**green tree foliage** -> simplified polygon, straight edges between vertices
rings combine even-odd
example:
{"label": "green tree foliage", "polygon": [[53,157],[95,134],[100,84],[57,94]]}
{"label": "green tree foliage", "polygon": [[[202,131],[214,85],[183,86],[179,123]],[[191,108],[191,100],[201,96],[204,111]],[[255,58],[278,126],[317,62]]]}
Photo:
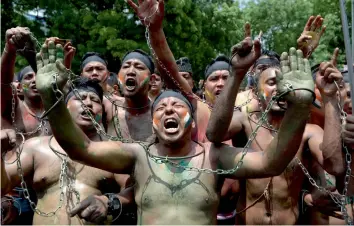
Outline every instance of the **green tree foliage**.
{"label": "green tree foliage", "polygon": [[[170,47],[176,58],[184,56],[189,57],[192,63],[194,72],[194,79],[202,78],[205,67],[215,55],[222,54],[229,55],[231,46],[243,39],[243,24],[248,20],[251,24],[254,38],[261,29],[263,33],[263,48],[272,49],[280,53],[295,45],[309,16],[319,14],[324,17],[327,30],[313,56],[315,62],[326,61],[336,46],[344,50],[338,1],[328,0],[287,0],[283,1],[269,0],[165,0],[165,15],[164,28]],[[57,0],[2,0],[1,5],[1,22],[2,26],[1,39],[3,41],[6,29],[17,26],[25,26],[29,27],[37,39],[42,43],[46,37],[54,36],[72,40],[73,45],[77,48],[77,53],[73,63],[74,72],[79,73],[80,61],[85,52],[94,51],[104,54],[109,62],[109,69],[115,72],[119,71],[120,59],[130,50],[138,48],[149,51],[145,36],[145,28],[140,22],[126,3],[122,0]],[[16,65],[18,69],[27,64],[24,59],[19,58]],[[38,12],[35,16],[29,17],[28,12]],[[343,55],[340,59],[343,61]]]}

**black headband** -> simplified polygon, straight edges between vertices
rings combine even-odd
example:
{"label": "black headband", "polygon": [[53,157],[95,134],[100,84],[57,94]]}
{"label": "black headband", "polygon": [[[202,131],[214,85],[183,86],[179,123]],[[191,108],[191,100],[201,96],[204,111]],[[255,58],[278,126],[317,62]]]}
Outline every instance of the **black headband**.
{"label": "black headband", "polygon": [[100,57],[96,55],[94,55],[87,57],[81,64],[81,70],[90,62],[99,62],[106,66],[107,68],[107,62],[103,59]]}
{"label": "black headband", "polygon": [[255,68],[259,65],[265,65],[274,66],[278,66],[279,68],[280,64],[280,63],[278,59],[272,57],[270,58],[263,58],[259,59],[255,62],[254,67]]}
{"label": "black headband", "polygon": [[176,61],[177,67],[178,65],[179,72],[187,72],[193,74],[192,67],[192,65],[190,63],[188,58],[187,57],[183,57],[179,59]]}
{"label": "black headband", "polygon": [[33,72],[34,74],[34,71],[31,66],[28,66],[24,67],[20,72],[19,71],[17,75],[17,79],[20,83],[21,82],[23,78],[26,74],[31,73]]}
{"label": "black headband", "polygon": [[[102,103],[103,99],[103,96],[99,94],[99,93],[95,88],[88,86],[84,87],[77,87],[77,91],[81,91],[79,90],[85,91],[92,92],[96,94],[100,99]],[[74,90],[71,90],[67,95],[65,99],[65,103],[67,104],[71,97],[75,95]]]}
{"label": "black headband", "polygon": [[150,57],[139,52],[133,51],[132,51],[125,56],[122,61],[122,65],[128,60],[133,59],[137,59],[139,60],[146,65],[146,68],[147,66],[151,73],[151,74],[154,73],[155,67]]}
{"label": "black headband", "polygon": [[174,97],[179,99],[186,103],[190,109],[191,115],[192,118],[193,116],[193,108],[191,104],[181,93],[170,90],[169,90],[162,92],[159,96],[158,95],[152,105],[151,111],[151,115],[153,115],[154,108],[156,107],[156,106],[162,99],[170,97]]}
{"label": "black headband", "polygon": [[225,70],[229,71],[230,65],[228,62],[224,61],[216,61],[208,67],[207,68],[205,72],[205,79],[207,79],[210,75],[211,74],[215,71],[220,70]]}

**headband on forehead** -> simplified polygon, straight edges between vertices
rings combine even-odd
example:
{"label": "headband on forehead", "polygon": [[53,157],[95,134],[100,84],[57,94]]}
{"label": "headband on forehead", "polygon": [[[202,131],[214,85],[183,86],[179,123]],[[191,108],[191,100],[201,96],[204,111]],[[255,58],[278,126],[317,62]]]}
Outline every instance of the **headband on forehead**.
{"label": "headband on forehead", "polygon": [[224,61],[216,61],[210,65],[206,68],[205,75],[205,79],[207,79],[210,75],[211,74],[215,71],[220,70],[225,70],[229,71],[230,65],[228,62]]}
{"label": "headband on forehead", "polygon": [[153,114],[154,109],[156,106],[162,99],[170,97],[174,97],[179,99],[186,103],[190,109],[191,114],[192,118],[193,108],[191,104],[181,93],[170,90],[169,90],[162,92],[159,96],[158,95],[152,105],[151,112],[152,116]]}
{"label": "headband on forehead", "polygon": [[271,58],[263,58],[259,59],[255,62],[254,67],[255,68],[259,65],[277,66],[278,66],[279,68],[280,64],[279,60],[273,57],[269,57]]}
{"label": "headband on forehead", "polygon": [[[343,80],[345,83],[349,83],[350,81],[349,77],[348,68],[346,67],[345,66],[344,70],[341,71],[342,77],[343,75]],[[354,65],[353,68],[354,70]]]}
{"label": "headband on forehead", "polygon": [[137,59],[139,60],[147,66],[151,73],[151,74],[154,73],[155,68],[154,64],[152,60],[146,53],[146,56],[142,50],[135,50],[128,53],[123,57],[122,64],[123,64],[127,61],[131,59]]}
{"label": "headband on forehead", "polygon": [[26,74],[31,73],[33,72],[34,74],[34,71],[31,66],[28,66],[24,67],[20,72],[19,71],[17,75],[17,79],[20,83],[21,82],[23,78]]}
{"label": "headband on forehead", "polygon": [[99,62],[106,66],[107,68],[107,63],[98,53],[90,52],[88,53],[86,53],[81,64],[81,71],[88,63],[93,62]]}
{"label": "headband on forehead", "polygon": [[[102,103],[103,99],[103,90],[98,81],[96,81],[90,80],[84,77],[80,77],[80,78],[74,81],[73,82],[74,85],[76,89],[80,91],[81,90],[90,92],[94,92],[100,99]],[[74,91],[71,87],[70,90],[67,94],[66,98],[65,99],[65,103],[67,104],[71,97],[75,95]]]}
{"label": "headband on forehead", "polygon": [[179,59],[176,62],[177,66],[179,70],[179,72],[187,72],[193,74],[192,67],[192,66],[189,61],[190,60],[186,57],[183,57]]}

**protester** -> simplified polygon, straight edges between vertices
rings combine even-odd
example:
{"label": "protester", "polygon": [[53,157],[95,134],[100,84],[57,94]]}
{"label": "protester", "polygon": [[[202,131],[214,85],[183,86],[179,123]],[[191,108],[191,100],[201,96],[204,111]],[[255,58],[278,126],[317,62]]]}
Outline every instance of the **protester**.
{"label": "protester", "polygon": [[188,58],[186,57],[182,57],[176,61],[177,67],[178,65],[179,75],[187,80],[188,84],[192,90],[196,87],[194,87],[193,73],[192,66]]}
{"label": "protester", "polygon": [[108,78],[107,79],[107,84],[106,88],[108,93],[112,95],[119,96],[121,96],[120,91],[120,86],[117,78],[117,74],[112,72],[111,72]]}
{"label": "protester", "polygon": [[164,83],[163,82],[160,74],[155,68],[155,72],[152,75],[150,79],[149,86],[150,86],[149,91],[149,97],[150,101],[154,101],[157,96],[162,92]]}
{"label": "protester", "polygon": [[[55,215],[35,214],[33,224],[82,224],[83,222],[77,217],[70,218],[67,211],[73,208],[74,204],[92,194],[98,195],[103,191],[112,192],[112,188],[120,189],[116,184],[120,182],[119,176],[114,174],[80,164],[69,159],[65,160],[67,156],[63,150],[52,136],[42,136],[27,140],[22,148],[21,159],[23,176],[28,184],[33,184],[38,197],[37,208],[44,212],[50,212],[54,211]],[[70,111],[71,119],[77,126],[80,131],[82,130],[90,139],[98,142],[105,139],[97,133],[90,118],[82,107],[81,101],[77,97],[72,89],[65,98],[66,107]],[[99,84],[81,78],[80,80],[75,82],[75,86],[83,102],[91,113],[95,120],[100,120],[102,113],[102,102],[103,92]],[[22,178],[18,175],[17,164],[7,164],[2,160],[2,189],[1,193],[4,194],[17,185],[21,184]],[[90,215],[90,222],[102,223],[104,219],[96,217],[97,213],[87,210],[81,215]],[[11,131],[10,137],[11,145],[16,138]],[[65,198],[61,201],[62,191]],[[124,183],[119,186],[125,187]]]}

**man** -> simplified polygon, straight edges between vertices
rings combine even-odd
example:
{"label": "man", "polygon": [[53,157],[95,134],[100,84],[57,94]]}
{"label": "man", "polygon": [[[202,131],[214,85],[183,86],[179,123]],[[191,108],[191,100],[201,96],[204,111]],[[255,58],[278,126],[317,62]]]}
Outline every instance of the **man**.
{"label": "man", "polygon": [[190,63],[188,58],[186,57],[182,57],[176,61],[177,67],[178,65],[179,75],[187,80],[188,84],[192,90],[194,90],[194,86],[193,73],[192,66]]}
{"label": "man", "polygon": [[[320,69],[320,73],[317,77],[317,86],[320,90],[324,99],[325,114],[326,118],[324,131],[316,125],[307,124],[301,142],[296,158],[291,162],[287,168],[280,176],[258,180],[248,179],[242,183],[241,195],[237,207],[238,214],[236,223],[241,224],[296,224],[298,215],[298,204],[299,196],[305,176],[297,162],[301,161],[304,166],[311,166],[311,163],[318,162],[330,173],[341,170],[336,165],[336,161],[341,158],[340,130],[341,126],[338,122],[339,116],[339,111],[336,107],[336,90],[333,80],[340,81],[341,75],[332,62],[323,64]],[[232,53],[236,54],[232,63],[234,69],[223,92],[219,97],[211,116],[208,127],[207,135],[210,140],[217,143],[225,140],[232,139],[234,145],[241,141],[244,134],[249,141],[252,149],[258,152],[262,152],[274,138],[278,132],[278,126],[284,122],[284,109],[289,108],[289,104],[282,100],[275,102],[268,108],[273,97],[282,92],[276,79],[281,64],[281,70],[287,72],[286,76],[294,76],[305,67],[310,79],[312,80],[308,60],[299,60],[302,56],[302,52],[294,48],[290,49],[289,58],[293,59],[290,63],[283,60],[288,58],[288,55],[283,53],[281,57],[281,63],[275,59],[267,56],[261,56],[255,64],[255,70],[260,72],[255,76],[257,87],[255,91],[260,103],[260,112],[249,112],[248,116],[233,109],[233,104],[236,98],[238,87],[247,71],[237,71],[240,50],[237,45]],[[264,124],[260,120],[263,116],[265,109],[269,110]],[[253,140],[253,134],[258,127],[258,131]],[[240,45],[248,45],[245,41]],[[259,68],[267,65],[267,67]]]}
{"label": "man", "polygon": [[[17,95],[16,89],[10,85],[13,81],[16,56],[17,50],[21,49],[33,42],[30,37],[30,32],[28,28],[16,27],[16,28],[7,29],[5,37],[5,48],[3,52],[1,63],[1,108],[2,128],[12,128],[25,133],[26,137],[31,137],[41,135],[48,135],[52,133],[49,126],[45,119],[40,118],[43,112],[42,103],[38,92],[36,88],[35,79],[36,74],[30,66],[23,68],[19,73],[19,79],[20,87],[23,91],[24,100],[22,102]],[[30,49],[28,53],[32,53]]]}
{"label": "man", "polygon": [[230,74],[229,70],[230,66],[229,60],[226,56],[222,55],[217,57],[206,67],[205,74],[204,91],[204,95],[203,99],[205,100],[207,104],[213,106],[215,103],[216,99],[223,89],[226,81]]}
{"label": "man", "polygon": [[162,92],[164,83],[163,82],[161,78],[161,76],[159,72],[155,69],[155,73],[151,76],[149,84],[150,88],[149,89],[149,97],[150,101],[154,101],[157,96]]}
{"label": "man", "polygon": [[[191,131],[194,123],[192,117],[193,108],[189,101],[179,93],[169,91],[163,93],[157,98],[152,106],[153,128],[158,140],[147,147],[144,143],[135,144],[110,141],[96,142],[89,139],[74,123],[64,103],[60,101],[48,115],[56,140],[71,158],[89,165],[116,173],[131,173],[136,181],[135,192],[135,198],[138,207],[139,223],[144,224],[167,224],[172,222],[176,224],[215,224],[217,207],[219,201],[217,188],[222,178],[216,175],[189,171],[179,169],[187,166],[192,167],[218,169],[236,169],[237,164],[242,158],[243,166],[226,177],[238,178],[274,176],[283,171],[298,149],[309,111],[309,106],[312,100],[312,94],[307,91],[297,92],[297,96],[287,94],[284,98],[289,104],[287,112],[279,131],[280,137],[276,136],[264,153],[254,152],[242,156],[242,149],[238,149],[225,145],[217,146],[210,144],[199,144],[191,141]],[[37,79],[37,86],[42,96],[45,108],[49,109],[58,101],[52,89],[53,72],[57,72],[57,85],[61,90],[69,77],[59,58],[55,64],[52,60],[48,65],[45,54],[42,62],[37,54],[39,69]],[[288,83],[295,88],[304,88],[313,90],[313,82],[305,71],[300,71],[298,81],[290,76],[284,76],[281,84]],[[54,51],[49,51],[49,60],[59,55]],[[132,86],[134,82],[126,82],[128,86]],[[133,91],[135,87],[128,87],[129,91]],[[52,49],[52,42],[48,45]],[[181,167],[175,167],[176,163]],[[57,114],[61,116],[58,120]]]}
{"label": "man", "polygon": [[[55,210],[55,214],[47,216],[35,214],[33,224],[82,224],[79,218],[75,217],[70,218],[68,214],[69,210],[79,201],[84,199],[91,194],[100,195],[102,191],[110,191],[118,189],[117,182],[122,182],[118,176],[111,173],[83,165],[77,162],[68,159],[64,161],[67,157],[63,150],[52,136],[43,136],[27,140],[23,146],[20,158],[23,176],[28,184],[32,184],[38,198],[37,208],[44,212],[50,212]],[[91,120],[84,109],[81,102],[72,89],[65,98],[66,108],[70,111],[71,119],[89,139],[99,142],[104,139],[96,131]],[[81,97],[88,110],[97,121],[101,120],[102,110],[102,90],[98,83],[82,78],[74,83],[78,93]],[[20,184],[22,178],[18,175],[17,164],[6,164],[3,159],[1,164],[2,180],[2,194],[5,194],[15,186]],[[87,209],[79,214],[88,217],[91,222],[102,223],[102,218],[97,216],[97,213]],[[106,201],[107,197],[101,196],[102,202]],[[9,137],[13,141],[14,137]],[[59,200],[60,196],[64,200]]]}
{"label": "man", "polygon": [[117,78],[117,74],[112,72],[111,72],[107,80],[107,87],[106,85],[107,92],[113,95],[117,96],[121,96],[120,91],[119,83]]}
{"label": "man", "polygon": [[[351,98],[350,83],[348,71],[344,69],[342,72],[343,78],[343,82],[338,85],[341,90],[341,98],[342,102],[341,105],[344,111],[348,114],[345,120],[345,125],[342,132],[343,140],[347,147],[350,153],[351,157],[351,162],[349,166],[351,170],[349,183],[347,186],[348,191],[347,191],[345,203],[347,212],[353,223],[354,216],[354,184],[353,179],[354,163],[353,158],[354,160],[354,118],[352,114],[352,107]],[[344,160],[349,159],[347,155],[346,158],[344,158],[336,164],[344,166],[341,173],[336,175],[337,185],[339,191],[343,191],[344,186],[345,176],[347,176],[347,172],[348,162]],[[336,221],[335,224],[343,224],[348,222],[343,222]],[[347,151],[343,150],[345,153]]]}

